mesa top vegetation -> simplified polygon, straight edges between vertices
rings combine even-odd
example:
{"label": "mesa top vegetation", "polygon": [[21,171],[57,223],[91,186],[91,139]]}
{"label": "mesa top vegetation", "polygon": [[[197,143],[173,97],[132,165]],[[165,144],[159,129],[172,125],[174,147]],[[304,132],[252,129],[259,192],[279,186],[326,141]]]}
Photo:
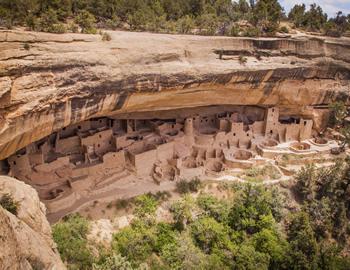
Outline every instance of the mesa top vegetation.
{"label": "mesa top vegetation", "polygon": [[316,31],[326,35],[340,36],[350,29],[350,15],[344,15],[340,10],[334,18],[328,18],[320,6],[313,4],[308,8],[303,4],[294,6],[288,15],[284,11],[278,0],[250,0],[248,4],[246,0],[233,1],[229,0],[0,0],[0,27],[26,26],[29,30],[59,33],[70,32],[97,33],[96,28],[118,29],[172,33],[187,33],[207,35],[252,36],[274,36],[277,31],[286,33],[290,30],[285,26],[280,26],[280,21],[289,21],[294,27],[309,31]]}

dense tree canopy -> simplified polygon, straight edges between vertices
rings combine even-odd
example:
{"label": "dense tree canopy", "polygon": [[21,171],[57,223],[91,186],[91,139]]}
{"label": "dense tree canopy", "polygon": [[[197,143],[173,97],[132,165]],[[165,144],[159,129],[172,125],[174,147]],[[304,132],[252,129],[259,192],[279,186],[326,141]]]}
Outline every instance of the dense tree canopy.
{"label": "dense tree canopy", "polygon": [[[296,269],[321,269],[348,270],[350,266],[349,256],[343,251],[348,249],[350,208],[350,161],[347,160],[322,169],[309,166],[300,171],[296,178],[293,197],[299,198],[300,207],[299,211],[290,211],[286,206],[287,193],[283,193],[279,187],[268,187],[246,184],[235,184],[228,188],[232,194],[233,199],[221,199],[204,193],[195,198],[187,193],[173,203],[170,208],[173,218],[167,222],[157,222],[155,218],[159,197],[151,195],[142,195],[134,200],[134,211],[135,217],[130,226],[124,228],[114,234],[111,247],[107,249],[96,246],[93,253],[87,242],[88,221],[76,215],[71,216],[53,227],[53,235],[63,259],[68,263],[69,269],[114,269],[207,269],[220,270],[224,269],[247,270],[265,269],[273,270]],[[99,256],[94,255],[98,249]]]}
{"label": "dense tree canopy", "polygon": [[[30,30],[61,33],[67,31],[75,32],[80,31],[86,33],[95,33],[97,27],[116,29],[121,28],[134,30],[175,33],[196,33],[206,35],[242,35],[246,36],[269,35],[274,35],[279,28],[280,21],[285,18],[283,9],[277,0],[240,0],[236,1],[226,0],[89,0],[0,0],[0,26],[11,27],[15,25],[27,26]],[[312,4],[309,9],[303,4],[294,6],[287,17],[295,26],[314,31],[323,31],[327,34],[340,35],[349,29],[349,17],[339,11],[337,16],[328,20],[320,5]],[[237,25],[236,21],[246,21],[250,26]]]}
{"label": "dense tree canopy", "polygon": [[323,12],[322,8],[315,4],[310,5],[309,11],[304,4],[296,4],[291,10],[288,15],[288,18],[296,27],[305,29],[309,31],[323,31],[324,34],[331,36],[336,36],[338,37],[342,35],[347,31],[350,30],[350,15],[347,16],[340,11],[337,14],[334,18],[328,18],[327,14]]}

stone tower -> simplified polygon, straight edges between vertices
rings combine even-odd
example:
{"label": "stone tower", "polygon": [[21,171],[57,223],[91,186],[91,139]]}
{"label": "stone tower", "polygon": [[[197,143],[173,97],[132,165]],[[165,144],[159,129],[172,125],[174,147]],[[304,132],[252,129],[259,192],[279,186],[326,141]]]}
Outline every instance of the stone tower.
{"label": "stone tower", "polygon": [[191,118],[187,118],[186,117],[184,126],[185,140],[185,144],[191,146],[189,145],[193,145],[194,141],[194,134],[193,129],[194,131],[193,123],[193,119]]}
{"label": "stone tower", "polygon": [[275,107],[273,107],[267,109],[267,114],[265,120],[265,136],[275,137],[278,136],[278,132],[279,114],[279,109]]}

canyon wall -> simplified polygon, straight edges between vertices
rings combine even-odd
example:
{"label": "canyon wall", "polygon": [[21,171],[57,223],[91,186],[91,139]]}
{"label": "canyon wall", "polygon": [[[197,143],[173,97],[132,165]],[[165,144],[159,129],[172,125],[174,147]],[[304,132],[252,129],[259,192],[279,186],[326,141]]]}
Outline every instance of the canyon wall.
{"label": "canyon wall", "polygon": [[[278,106],[282,115],[294,114],[313,119],[316,128],[322,129],[327,115],[327,105],[334,100],[348,100],[350,84],[350,40],[345,38],[338,39],[298,36],[285,39],[262,39],[190,36],[124,32],[109,32],[112,38],[110,42],[103,42],[100,35],[65,34],[61,35],[16,31],[0,31],[0,161],[32,142],[36,141],[66,126],[94,117],[103,116],[131,118],[141,117],[145,118],[177,113],[205,106],[224,105],[253,105],[265,107]],[[239,56],[247,56],[247,63],[239,63]],[[259,61],[257,55],[263,55]]]}
{"label": "canyon wall", "polygon": [[1,248],[0,257],[0,269],[20,270],[27,269],[42,269],[57,270],[66,269],[61,260],[51,236],[51,229],[45,215],[45,206],[39,200],[37,192],[30,186],[10,177],[0,176],[0,197],[5,194],[9,194],[13,197],[14,201],[18,202],[18,214],[14,215],[0,206],[0,244]]}

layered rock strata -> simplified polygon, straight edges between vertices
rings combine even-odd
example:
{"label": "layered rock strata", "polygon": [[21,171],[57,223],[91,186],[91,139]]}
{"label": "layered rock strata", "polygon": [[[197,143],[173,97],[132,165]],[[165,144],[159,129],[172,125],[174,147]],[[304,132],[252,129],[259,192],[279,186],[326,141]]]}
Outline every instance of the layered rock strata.
{"label": "layered rock strata", "polygon": [[[133,119],[138,114],[146,112],[161,115],[170,110],[180,110],[197,107],[219,105],[243,105],[278,106],[282,115],[298,114],[303,117],[312,119],[316,128],[321,129],[324,122],[327,105],[335,99],[347,100],[349,91],[349,77],[350,46],[348,39],[332,39],[301,37],[294,37],[286,39],[258,39],[218,37],[183,36],[142,33],[110,32],[113,41],[103,43],[99,35],[66,34],[60,35],[17,31],[0,31],[0,160],[4,159],[29,144],[39,140],[62,128],[91,118],[105,116],[120,116]],[[239,64],[238,55],[247,55],[247,64]],[[260,61],[256,55],[262,56]]]}
{"label": "layered rock strata", "polygon": [[18,202],[18,212],[15,216],[0,206],[0,269],[20,270],[28,269],[44,269],[57,270],[66,269],[61,260],[51,236],[51,229],[45,215],[45,206],[41,203],[35,190],[27,184],[12,178],[4,176],[0,176],[0,198],[5,194],[9,194],[13,197],[14,201]]}

